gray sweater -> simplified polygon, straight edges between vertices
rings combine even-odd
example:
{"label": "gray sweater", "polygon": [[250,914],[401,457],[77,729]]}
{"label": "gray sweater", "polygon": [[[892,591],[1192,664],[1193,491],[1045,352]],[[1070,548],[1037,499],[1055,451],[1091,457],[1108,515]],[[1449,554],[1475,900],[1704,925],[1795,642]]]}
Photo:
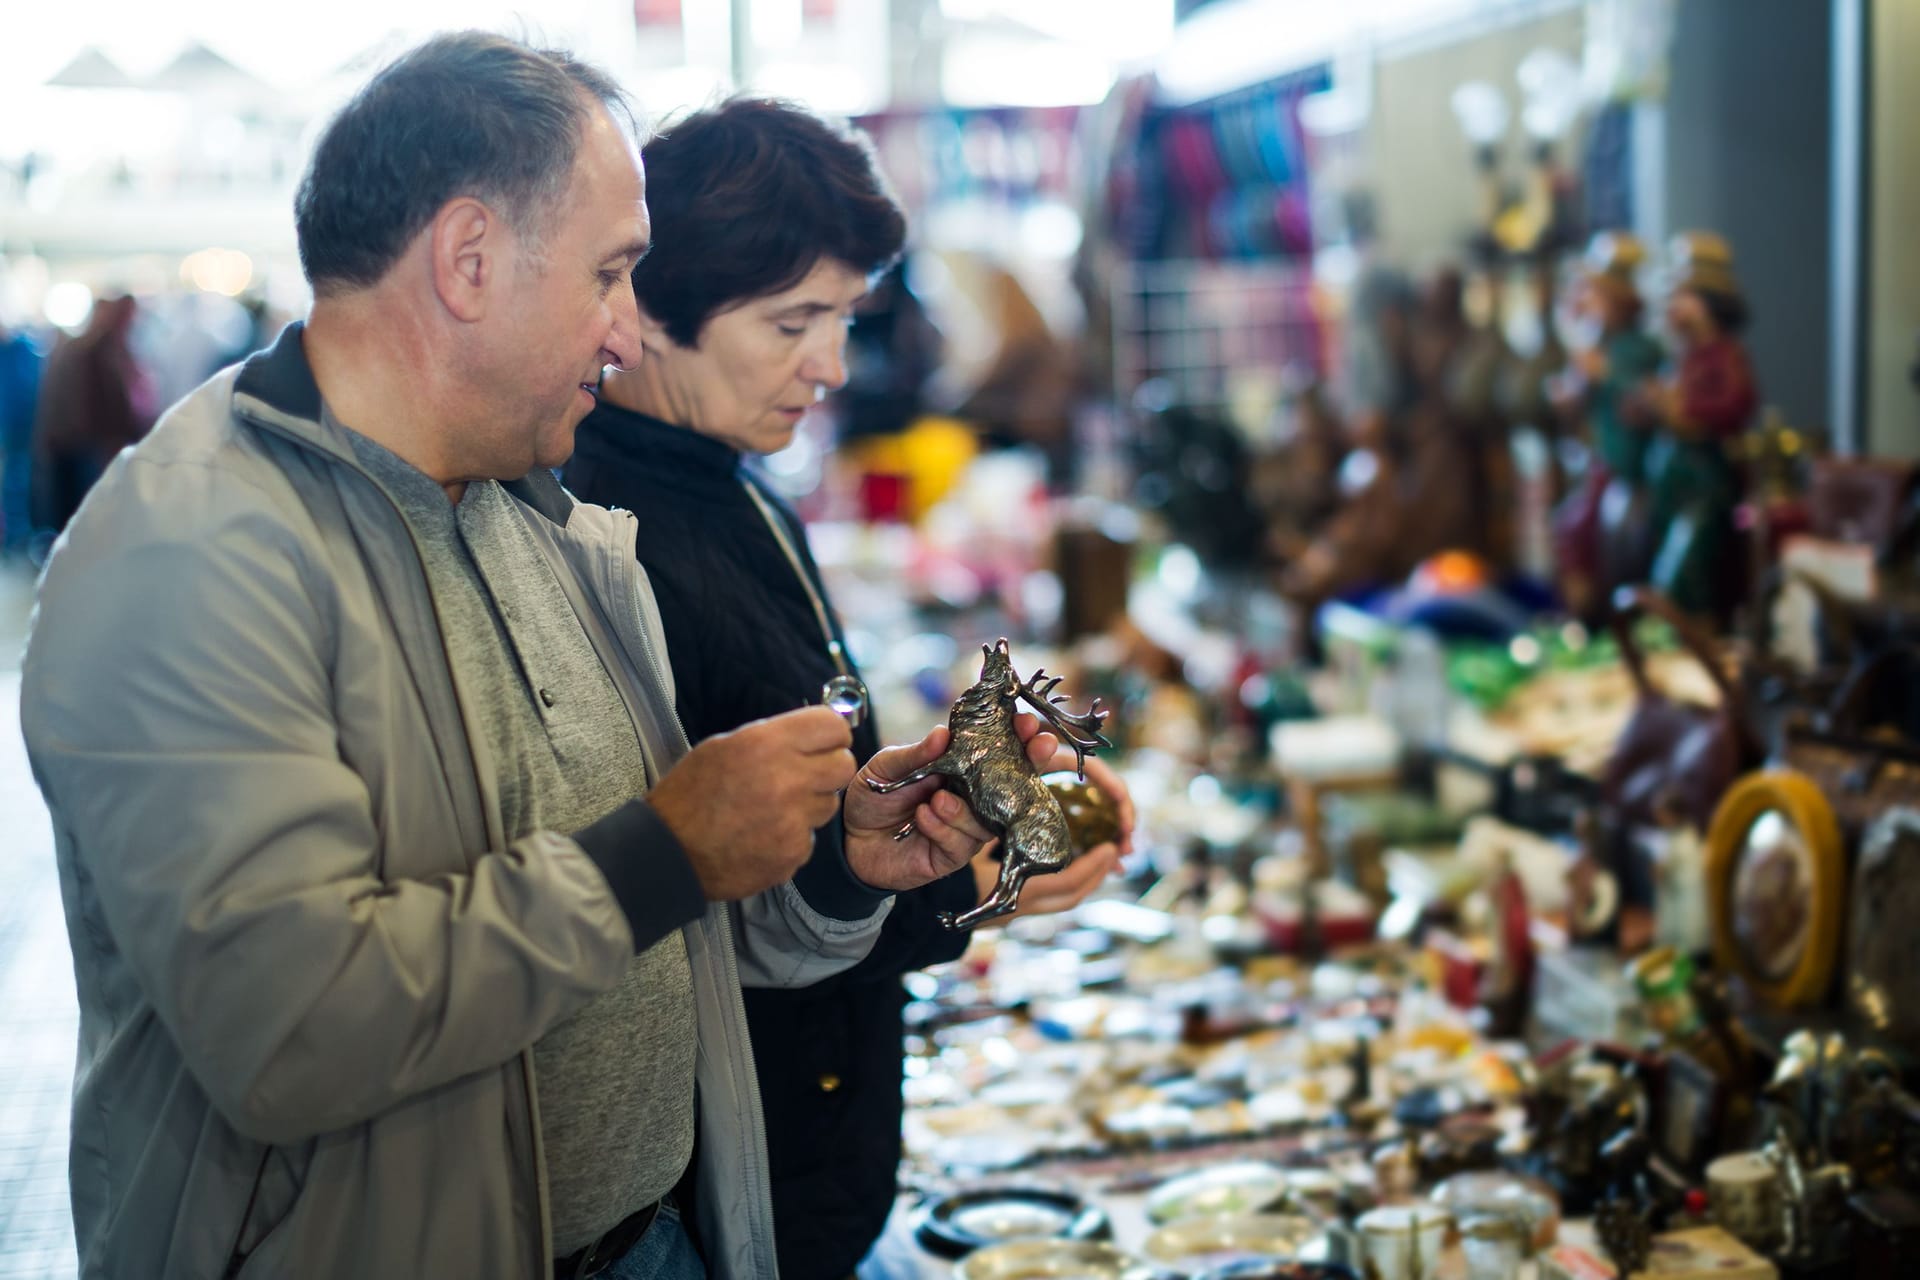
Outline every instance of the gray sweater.
{"label": "gray sweater", "polygon": [[[538,830],[577,831],[598,821],[647,788],[646,768],[637,732],[612,682],[508,493],[495,481],[469,483],[457,508],[434,480],[374,441],[348,431],[355,451],[412,523],[453,663],[466,678],[495,761],[506,835],[515,840]],[[620,985],[597,996],[535,1043],[535,1078],[550,1190],[555,1254],[572,1254],[672,1188],[684,1170],[693,1144],[695,1018],[685,939],[676,931],[635,957]]]}

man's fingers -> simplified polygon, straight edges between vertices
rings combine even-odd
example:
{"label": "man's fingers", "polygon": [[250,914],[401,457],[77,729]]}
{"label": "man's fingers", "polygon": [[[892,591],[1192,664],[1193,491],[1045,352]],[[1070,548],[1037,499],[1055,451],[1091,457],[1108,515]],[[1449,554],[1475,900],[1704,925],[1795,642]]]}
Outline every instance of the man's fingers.
{"label": "man's fingers", "polygon": [[803,806],[809,831],[816,830],[830,822],[840,810],[841,802],[837,792],[814,793],[806,799]]}
{"label": "man's fingers", "polygon": [[783,743],[792,749],[804,753],[828,752],[850,748],[852,744],[852,729],[841,716],[826,707],[815,706],[802,708],[758,721],[744,728],[778,733]]}
{"label": "man's fingers", "polygon": [[848,786],[857,771],[851,750],[841,749],[836,751],[803,756],[794,766],[796,778],[803,781],[810,792],[831,796],[836,795]]}

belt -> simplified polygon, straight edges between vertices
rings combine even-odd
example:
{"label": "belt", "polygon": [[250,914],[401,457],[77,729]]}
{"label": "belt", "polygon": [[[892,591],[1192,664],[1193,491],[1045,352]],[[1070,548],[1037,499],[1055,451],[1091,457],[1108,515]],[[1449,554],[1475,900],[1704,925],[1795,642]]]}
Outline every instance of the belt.
{"label": "belt", "polygon": [[564,1258],[556,1259],[553,1264],[553,1280],[583,1280],[601,1273],[627,1253],[645,1234],[657,1215],[661,1202],[656,1200],[621,1221],[592,1244]]}

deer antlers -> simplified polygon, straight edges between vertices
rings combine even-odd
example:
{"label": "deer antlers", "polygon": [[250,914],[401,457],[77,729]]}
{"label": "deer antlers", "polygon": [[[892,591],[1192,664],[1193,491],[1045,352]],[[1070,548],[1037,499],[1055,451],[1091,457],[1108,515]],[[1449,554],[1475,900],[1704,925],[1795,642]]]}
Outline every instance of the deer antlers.
{"label": "deer antlers", "polygon": [[1019,688],[1017,696],[1033,707],[1041,719],[1058,731],[1075,752],[1077,770],[1084,781],[1084,765],[1087,754],[1098,748],[1111,749],[1113,744],[1099,732],[1107,714],[1096,697],[1088,713],[1081,715],[1070,714],[1061,707],[1067,698],[1049,696],[1062,681],[1062,677],[1048,677],[1043,669],[1036,669],[1033,677]]}

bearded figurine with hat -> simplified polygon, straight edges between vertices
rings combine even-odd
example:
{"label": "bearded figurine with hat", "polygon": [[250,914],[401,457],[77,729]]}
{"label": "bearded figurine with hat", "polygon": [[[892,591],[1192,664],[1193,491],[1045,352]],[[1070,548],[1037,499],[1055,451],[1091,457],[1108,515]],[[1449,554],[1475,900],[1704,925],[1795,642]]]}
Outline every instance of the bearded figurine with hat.
{"label": "bearded figurine with hat", "polygon": [[1746,349],[1739,339],[1750,313],[1734,272],[1731,248],[1719,235],[1695,231],[1677,236],[1672,247],[1674,281],[1668,297],[1667,320],[1679,348],[1672,374],[1647,397],[1658,420],[1644,458],[1650,498],[1648,527],[1657,539],[1648,580],[1685,611],[1720,617],[1730,608],[1738,567],[1732,517],[1741,497],[1741,480],[1733,449],[1753,418],[1759,396]]}
{"label": "bearded figurine with hat", "polygon": [[1603,231],[1593,236],[1575,284],[1576,349],[1565,372],[1554,381],[1551,392],[1558,411],[1575,429],[1585,426],[1590,451],[1585,476],[1554,513],[1554,541],[1560,591],[1571,613],[1590,618],[1602,610],[1615,585],[1642,577],[1646,570],[1646,457],[1651,419],[1636,393],[1660,369],[1665,355],[1658,341],[1641,327],[1644,303],[1635,278],[1646,257],[1641,241],[1624,231]]}

